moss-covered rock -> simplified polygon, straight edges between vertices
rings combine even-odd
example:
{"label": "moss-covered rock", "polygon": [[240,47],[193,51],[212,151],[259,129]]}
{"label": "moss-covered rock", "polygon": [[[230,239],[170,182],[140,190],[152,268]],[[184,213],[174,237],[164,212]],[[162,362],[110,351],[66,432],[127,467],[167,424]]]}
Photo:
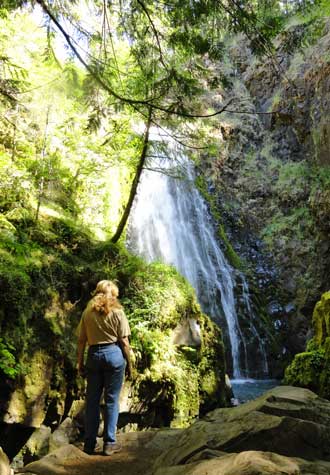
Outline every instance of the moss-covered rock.
{"label": "moss-covered rock", "polygon": [[40,427],[45,417],[46,411],[46,398],[49,394],[54,361],[52,357],[43,350],[35,352],[32,356],[25,355],[25,362],[26,374],[21,375],[22,382],[18,388],[12,393],[4,418],[4,422],[9,423],[19,423],[25,426]]}
{"label": "moss-covered rock", "polygon": [[320,301],[316,305],[313,314],[313,319],[314,337],[307,343],[307,351],[302,353],[297,354],[292,362],[285,371],[285,383],[305,387],[313,390],[322,396],[328,398],[330,397],[330,291],[323,293]]}
{"label": "moss-covered rock", "polygon": [[[174,268],[158,263],[138,267],[134,272],[131,267],[130,284],[123,289],[124,296],[122,300],[132,325],[132,345],[135,351],[139,373],[134,388],[135,410],[141,413],[148,412],[142,424],[154,426],[169,425],[173,427],[184,427],[195,417],[207,409],[226,404],[224,353],[221,331],[201,310],[192,287],[186,281]],[[201,342],[200,346],[189,346],[176,343],[177,328],[185,326],[190,319],[198,322]],[[210,386],[209,381],[213,382]]]}
{"label": "moss-covered rock", "polygon": [[324,366],[324,351],[320,350],[314,351],[307,351],[296,355],[293,361],[286,370],[285,375],[285,381],[286,383],[311,389],[319,392],[320,380],[320,373]]}
{"label": "moss-covered rock", "polygon": [[[84,386],[75,376],[76,348],[76,330],[82,312],[97,282],[105,278],[116,279],[120,289],[120,296],[132,328],[131,343],[136,356],[136,370],[132,399],[135,410],[145,415],[143,426],[184,426],[206,408],[211,408],[226,404],[224,351],[221,332],[200,309],[193,289],[174,268],[158,263],[148,265],[141,259],[131,255],[122,246],[96,242],[70,221],[53,219],[41,222],[33,229],[24,222],[17,224],[18,231],[15,243],[3,235],[0,262],[1,299],[0,322],[1,333],[0,350],[0,369],[10,396],[3,395],[1,403],[2,415],[6,423],[18,423],[32,427],[57,422],[68,414],[72,401],[83,396]],[[179,324],[192,319],[199,323],[201,344],[197,347],[183,347],[174,343],[174,331]]]}

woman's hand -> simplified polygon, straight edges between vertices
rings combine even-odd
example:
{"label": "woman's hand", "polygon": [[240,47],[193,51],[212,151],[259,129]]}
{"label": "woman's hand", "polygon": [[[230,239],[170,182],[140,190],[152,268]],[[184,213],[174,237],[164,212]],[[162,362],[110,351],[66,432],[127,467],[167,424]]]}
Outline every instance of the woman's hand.
{"label": "woman's hand", "polygon": [[122,350],[124,358],[126,359],[126,374],[127,380],[132,380],[133,373],[132,368],[132,359],[131,361],[132,351],[129,342],[128,337],[125,337],[118,340],[118,341]]}
{"label": "woman's hand", "polygon": [[78,340],[77,364],[76,367],[79,376],[84,377],[82,378],[86,377],[86,371],[84,363],[84,354],[87,341],[87,339],[85,331],[83,331],[85,325],[81,324],[80,333]]}
{"label": "woman's hand", "polygon": [[130,381],[133,379],[133,375],[132,366],[129,364],[127,364],[126,369],[126,378],[129,382]]}

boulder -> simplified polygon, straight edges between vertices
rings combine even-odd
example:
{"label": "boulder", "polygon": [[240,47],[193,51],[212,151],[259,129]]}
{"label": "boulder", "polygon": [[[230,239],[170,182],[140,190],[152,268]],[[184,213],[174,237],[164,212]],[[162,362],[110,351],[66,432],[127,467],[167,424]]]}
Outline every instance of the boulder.
{"label": "boulder", "polygon": [[321,396],[328,399],[330,398],[330,328],[330,291],[323,293],[320,301],[316,304],[313,314],[313,329],[314,335],[312,339],[308,341],[306,351],[296,354],[290,365],[286,368],[285,375],[285,383],[305,387],[317,392]]}
{"label": "boulder", "polygon": [[40,427],[45,417],[47,408],[46,403],[47,396],[50,388],[54,361],[44,350],[38,350],[33,354],[26,372],[22,386],[17,388],[11,395],[3,420],[6,424],[21,424],[26,427],[31,427],[36,428]]}
{"label": "boulder", "polygon": [[9,460],[7,456],[1,447],[0,448],[0,474],[3,475],[12,475],[13,473],[12,469],[10,467]]}
{"label": "boulder", "polygon": [[17,455],[16,454],[12,461],[12,466],[16,469],[21,467],[25,464],[29,462],[40,458],[46,455],[49,451],[49,441],[51,434],[51,428],[41,424],[40,428],[36,429],[29,438],[26,443],[21,449]]}
{"label": "boulder", "polygon": [[173,343],[178,346],[183,345],[183,346],[200,347],[201,345],[201,330],[199,325],[196,319],[191,318],[187,318],[180,322],[176,327],[173,332]]}
{"label": "boulder", "polygon": [[82,428],[84,427],[84,417],[85,405],[85,401],[84,399],[80,399],[78,400],[74,400],[69,411],[68,415],[75,423],[77,427]]}
{"label": "boulder", "polygon": [[309,460],[323,460],[330,461],[330,402],[320,398],[310,390],[286,386],[280,386],[269,391],[255,400],[234,408],[218,409],[207,414],[205,418],[199,420],[180,434],[174,447],[165,452],[156,460],[155,468],[188,464],[206,450],[212,451],[229,452],[255,451],[274,452],[284,456],[299,457]]}
{"label": "boulder", "polygon": [[51,435],[49,441],[49,451],[51,452],[61,447],[71,443],[75,441],[78,437],[79,431],[74,423],[70,417],[67,417],[58,428]]}
{"label": "boulder", "polygon": [[83,463],[88,461],[90,456],[86,454],[81,450],[73,445],[68,444],[53,452],[49,454],[40,460],[29,464],[27,466],[20,470],[20,473],[25,473],[30,474],[32,473],[36,475],[53,475],[59,473],[66,474],[65,466],[67,461],[69,461],[72,467],[78,466]]}
{"label": "boulder", "polygon": [[51,428],[41,425],[40,428],[36,429],[27,442],[26,445],[27,450],[29,450],[30,454],[39,458],[47,454],[49,449],[49,439],[51,435]]}

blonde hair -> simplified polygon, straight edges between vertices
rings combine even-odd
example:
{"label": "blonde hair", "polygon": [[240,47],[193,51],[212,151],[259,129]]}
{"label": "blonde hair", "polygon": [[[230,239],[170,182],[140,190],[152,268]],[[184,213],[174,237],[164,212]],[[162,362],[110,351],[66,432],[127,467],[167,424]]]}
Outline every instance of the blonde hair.
{"label": "blonde hair", "polygon": [[92,308],[98,312],[102,314],[107,314],[114,308],[122,308],[118,300],[119,290],[117,286],[113,281],[107,280],[103,280],[97,283],[96,288],[92,294],[94,296],[92,300]]}

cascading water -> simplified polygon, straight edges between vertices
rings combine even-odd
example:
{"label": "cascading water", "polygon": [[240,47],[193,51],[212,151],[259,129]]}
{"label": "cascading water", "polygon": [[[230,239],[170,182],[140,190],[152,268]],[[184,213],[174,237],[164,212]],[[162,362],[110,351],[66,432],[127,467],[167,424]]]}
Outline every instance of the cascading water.
{"label": "cascading water", "polygon": [[[174,266],[194,287],[203,311],[221,326],[227,324],[227,333],[231,349],[233,378],[240,378],[249,376],[247,344],[240,328],[235,305],[235,271],[227,262],[215,238],[215,234],[206,203],[194,185],[194,176],[191,163],[181,154],[176,153],[176,161],[184,171],[185,179],[175,179],[170,176],[170,160],[154,159],[151,166],[159,171],[144,170],[130,219],[128,230],[128,246],[135,253],[142,256],[149,262],[157,260]],[[247,287],[244,296],[249,306]]]}

